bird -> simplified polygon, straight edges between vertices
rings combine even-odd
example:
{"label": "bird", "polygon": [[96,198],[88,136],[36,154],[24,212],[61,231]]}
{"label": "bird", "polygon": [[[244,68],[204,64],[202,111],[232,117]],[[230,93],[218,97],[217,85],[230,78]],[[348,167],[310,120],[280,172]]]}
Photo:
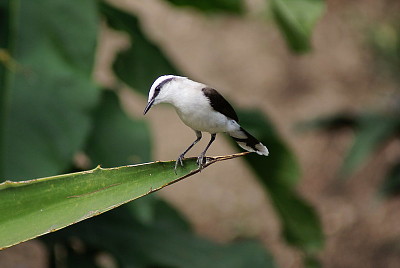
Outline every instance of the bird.
{"label": "bird", "polygon": [[226,133],[236,141],[240,147],[247,151],[256,153],[262,155],[268,156],[269,152],[266,146],[265,146],[253,136],[239,125],[239,119],[236,112],[227,100],[215,89],[207,85],[188,79],[190,78],[174,75],[164,75],[157,78],[152,85],[149,91],[148,102],[144,110],[144,116],[154,106],[161,103],[166,103],[171,104],[184,124],[193,129],[196,135],[196,139],[178,158],[175,163],[175,174],[179,164],[183,167],[183,160],[187,152],[197,143],[202,139],[202,132],[210,132],[211,138],[204,150],[197,158],[197,164],[200,170],[204,167],[207,159],[205,156],[207,151],[215,139],[217,133]]}

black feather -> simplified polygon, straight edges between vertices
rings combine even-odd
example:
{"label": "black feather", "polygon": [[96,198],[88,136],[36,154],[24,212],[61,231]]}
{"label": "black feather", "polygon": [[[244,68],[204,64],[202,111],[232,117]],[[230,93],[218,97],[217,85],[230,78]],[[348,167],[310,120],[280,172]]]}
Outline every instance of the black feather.
{"label": "black feather", "polygon": [[224,99],[222,95],[220,95],[215,89],[208,87],[206,87],[202,89],[202,90],[205,96],[210,100],[210,104],[214,110],[226,116],[231,119],[235,120],[237,122],[239,121],[236,112],[226,99]]}

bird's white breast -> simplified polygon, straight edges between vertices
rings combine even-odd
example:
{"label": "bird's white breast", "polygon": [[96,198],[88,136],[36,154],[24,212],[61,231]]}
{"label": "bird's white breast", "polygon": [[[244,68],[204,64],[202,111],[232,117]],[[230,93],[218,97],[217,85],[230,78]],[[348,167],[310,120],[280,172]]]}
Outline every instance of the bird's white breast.
{"label": "bird's white breast", "polygon": [[228,118],[222,114],[214,110],[211,106],[208,99],[201,90],[206,85],[199,84],[195,87],[191,87],[181,88],[181,89],[173,99],[172,103],[182,121],[188,126],[195,130],[213,133],[227,132],[239,129],[239,126],[235,121]]}

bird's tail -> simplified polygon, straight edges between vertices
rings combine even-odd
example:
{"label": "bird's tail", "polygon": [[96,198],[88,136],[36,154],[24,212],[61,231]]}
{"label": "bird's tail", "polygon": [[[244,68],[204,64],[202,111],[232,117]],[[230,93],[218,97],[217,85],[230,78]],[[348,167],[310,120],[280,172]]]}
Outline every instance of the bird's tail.
{"label": "bird's tail", "polygon": [[227,133],[237,142],[239,146],[246,150],[251,152],[255,152],[260,155],[263,155],[268,156],[269,152],[267,148],[265,146],[249,133],[247,131],[240,127],[240,128],[241,129]]}

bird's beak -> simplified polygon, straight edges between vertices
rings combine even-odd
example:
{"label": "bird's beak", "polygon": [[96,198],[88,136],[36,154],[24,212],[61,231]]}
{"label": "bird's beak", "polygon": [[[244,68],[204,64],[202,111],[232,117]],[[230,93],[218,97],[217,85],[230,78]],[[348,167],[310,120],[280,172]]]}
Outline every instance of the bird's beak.
{"label": "bird's beak", "polygon": [[153,104],[155,99],[153,97],[148,103],[144,110],[144,114],[143,112],[144,115],[149,111]]}

